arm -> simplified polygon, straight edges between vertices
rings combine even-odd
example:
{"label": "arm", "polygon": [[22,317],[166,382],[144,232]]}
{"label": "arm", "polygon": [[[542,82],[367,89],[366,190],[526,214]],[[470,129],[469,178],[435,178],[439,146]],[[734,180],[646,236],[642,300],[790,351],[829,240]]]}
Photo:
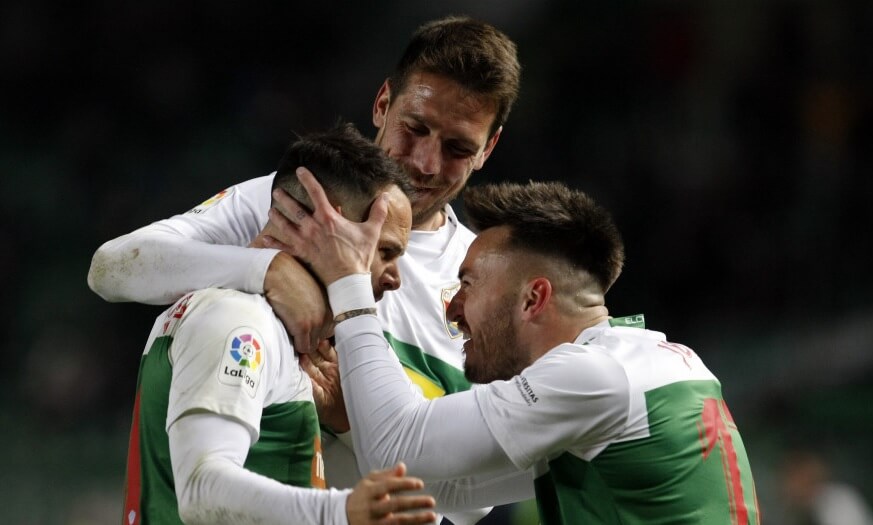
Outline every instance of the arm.
{"label": "arm", "polygon": [[286,523],[290,516],[304,523],[346,524],[345,505],[350,491],[308,489],[288,486],[245,469],[243,464],[251,443],[250,431],[242,424],[232,419],[209,413],[185,415],[170,426],[169,431],[170,450],[180,516],[185,523],[233,523],[253,521],[268,523]]}
{"label": "arm", "polygon": [[150,304],[167,304],[193,290],[211,287],[225,287],[252,293],[262,293],[265,275],[276,250],[265,252],[245,247],[257,234],[265,223],[270,203],[271,175],[240,183],[187,212],[149,225],[105,243],[95,252],[88,275],[88,283],[92,290],[106,300],[115,302],[134,301]]}
{"label": "arm", "polygon": [[[373,473],[359,483],[354,490],[314,489],[289,486],[244,469],[243,464],[251,441],[249,430],[239,422],[210,413],[184,415],[169,428],[170,450],[180,516],[185,523],[288,523],[290,519],[300,523],[337,524],[370,524],[400,511],[428,509],[434,502],[426,496],[402,496],[398,492],[421,489],[421,481],[406,476],[402,465],[387,471]],[[401,517],[396,523],[425,523],[434,519],[430,511],[421,511]]]}
{"label": "arm", "polygon": [[[338,323],[336,327],[337,347],[342,384],[360,470],[364,471],[392,463],[402,458],[413,474],[429,482],[427,488],[436,498],[441,511],[459,510],[518,501],[533,497],[533,478],[530,472],[522,471],[510,460],[483,417],[474,391],[463,392],[428,401],[412,386],[393,351],[383,337],[378,319],[372,315],[361,315]],[[366,275],[354,275],[337,281],[328,287],[331,304],[340,312],[371,307],[373,301]],[[459,447],[459,436],[463,436],[463,445]]]}
{"label": "arm", "polygon": [[[420,489],[422,483],[393,471],[379,475],[349,492],[327,491],[289,486],[246,469],[244,465],[251,446],[259,437],[263,407],[278,402],[311,403],[308,385],[275,329],[273,314],[260,297],[224,290],[204,290],[197,295],[171,332],[173,340],[169,355],[172,371],[168,398],[167,431],[180,515],[187,521],[197,523],[232,523],[247,522],[286,523],[290,517],[305,523],[346,523],[346,513],[350,523],[370,523],[370,517],[408,508],[421,509],[433,504],[427,497],[395,495],[384,499],[387,493]],[[308,443],[317,438],[317,430],[312,427],[299,427],[297,440]],[[221,376],[220,371],[237,366],[246,368],[245,382],[232,374]],[[255,360],[259,366],[245,365],[230,349]],[[247,352],[238,341],[249,341],[259,352]],[[431,513],[414,513],[415,519],[422,520]],[[367,520],[358,520],[358,512],[365,512]],[[275,461],[289,460],[279,452]]]}
{"label": "arm", "polygon": [[294,340],[295,348],[302,352],[310,351],[321,337],[327,309],[322,288],[294,258],[277,250],[246,247],[257,235],[266,223],[271,201],[270,192],[273,176],[265,176],[241,183],[222,192],[186,213],[154,223],[105,243],[94,253],[88,275],[88,283],[91,289],[105,300],[114,302],[133,301],[149,304],[169,304],[192,290],[214,287],[234,289],[250,293],[264,294]]}

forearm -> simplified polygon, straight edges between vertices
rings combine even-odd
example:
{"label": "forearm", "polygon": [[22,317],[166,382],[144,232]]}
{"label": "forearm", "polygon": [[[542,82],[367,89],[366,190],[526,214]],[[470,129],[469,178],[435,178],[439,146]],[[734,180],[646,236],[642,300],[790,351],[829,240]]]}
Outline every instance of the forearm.
{"label": "forearm", "polygon": [[518,471],[493,437],[480,413],[472,392],[458,393],[428,402],[410,385],[395,356],[382,337],[379,322],[372,317],[362,316],[337,325],[337,337],[342,383],[360,469],[365,471],[403,460],[407,464],[410,474],[424,479],[428,484],[427,489],[437,500],[439,510],[445,512],[519,501],[533,497],[533,479],[531,473]]}
{"label": "forearm", "polygon": [[[375,315],[362,315],[339,322],[336,327],[336,340],[343,391],[361,472],[384,467],[401,460],[407,463],[411,472],[429,482],[478,476],[480,481],[464,480],[472,491],[493,476],[502,477],[514,470],[514,466],[494,438],[481,414],[472,391],[455,394],[430,401],[426,400],[411,384],[381,332],[381,325]],[[331,284],[327,289],[334,312],[345,312],[369,308],[375,304],[365,291],[368,285],[365,276],[351,276]],[[458,439],[462,434],[465,446],[457,447]]]}
{"label": "forearm", "polygon": [[288,486],[245,469],[243,464],[247,448],[238,444],[250,442],[249,434],[244,426],[213,414],[198,414],[181,417],[169,429],[170,445],[180,516],[187,523],[303,523],[346,524],[346,502],[349,491],[323,490]]}
{"label": "forearm", "polygon": [[114,302],[131,301],[149,304],[169,304],[192,290],[211,287],[231,288],[251,293],[262,293],[265,273],[277,250],[270,250],[218,245],[189,238],[161,223],[157,223],[104,243],[94,254],[88,276],[88,283],[92,290],[106,300]]}

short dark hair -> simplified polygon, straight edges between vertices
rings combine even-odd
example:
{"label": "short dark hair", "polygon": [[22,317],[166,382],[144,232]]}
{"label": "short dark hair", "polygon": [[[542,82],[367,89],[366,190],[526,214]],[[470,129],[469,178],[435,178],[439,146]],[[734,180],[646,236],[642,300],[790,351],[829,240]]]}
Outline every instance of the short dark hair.
{"label": "short dark hair", "polygon": [[560,259],[589,273],[606,292],[620,274],[624,261],[624,247],[620,234],[609,213],[584,192],[571,189],[559,182],[531,182],[527,184],[507,183],[491,184],[468,187],[463,194],[464,211],[470,225],[477,231],[507,225],[510,229],[509,247]]}
{"label": "short dark hair", "polygon": [[506,121],[519,92],[521,70],[515,43],[505,34],[490,24],[464,16],[450,16],[423,24],[416,30],[389,80],[389,84],[395,96],[401,94],[405,88],[410,75],[417,72],[433,73],[450,78],[471,92],[483,96],[495,106],[496,116],[488,135],[493,135]]}
{"label": "short dark hair", "polygon": [[386,155],[383,150],[361,134],[352,123],[340,121],[326,131],[313,132],[299,136],[289,144],[279,163],[272,188],[282,188],[312,211],[311,202],[295,174],[297,168],[303,166],[309,169],[322,186],[332,204],[342,206],[344,215],[351,220],[361,221],[366,219],[373,200],[387,187],[395,184],[408,196],[411,191],[410,183],[397,163]]}

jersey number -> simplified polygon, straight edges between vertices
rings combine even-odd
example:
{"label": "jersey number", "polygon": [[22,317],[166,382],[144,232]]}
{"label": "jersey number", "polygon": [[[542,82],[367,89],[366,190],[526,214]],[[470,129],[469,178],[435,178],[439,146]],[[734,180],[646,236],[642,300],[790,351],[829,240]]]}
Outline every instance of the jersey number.
{"label": "jersey number", "polygon": [[737,429],[727,406],[723,400],[708,398],[704,400],[701,425],[699,426],[703,457],[705,461],[717,445],[721,451],[722,465],[731,506],[732,523],[748,524],[748,509],[746,508],[739,466],[730,430]]}

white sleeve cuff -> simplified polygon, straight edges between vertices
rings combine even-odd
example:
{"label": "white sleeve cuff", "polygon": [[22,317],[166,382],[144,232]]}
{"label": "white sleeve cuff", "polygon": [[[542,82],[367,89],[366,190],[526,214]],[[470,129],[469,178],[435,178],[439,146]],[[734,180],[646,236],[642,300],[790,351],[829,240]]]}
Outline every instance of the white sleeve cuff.
{"label": "white sleeve cuff", "polygon": [[339,279],[327,286],[327,292],[332,312],[336,316],[348,311],[369,308],[375,308],[376,304],[373,292],[369,273],[365,274],[352,274]]}
{"label": "white sleeve cuff", "polygon": [[260,248],[253,252],[255,254],[252,258],[252,262],[248,267],[249,269],[245,276],[245,282],[242,291],[257,294],[263,294],[265,277],[270,265],[275,257],[280,251],[276,249],[264,248]]}

